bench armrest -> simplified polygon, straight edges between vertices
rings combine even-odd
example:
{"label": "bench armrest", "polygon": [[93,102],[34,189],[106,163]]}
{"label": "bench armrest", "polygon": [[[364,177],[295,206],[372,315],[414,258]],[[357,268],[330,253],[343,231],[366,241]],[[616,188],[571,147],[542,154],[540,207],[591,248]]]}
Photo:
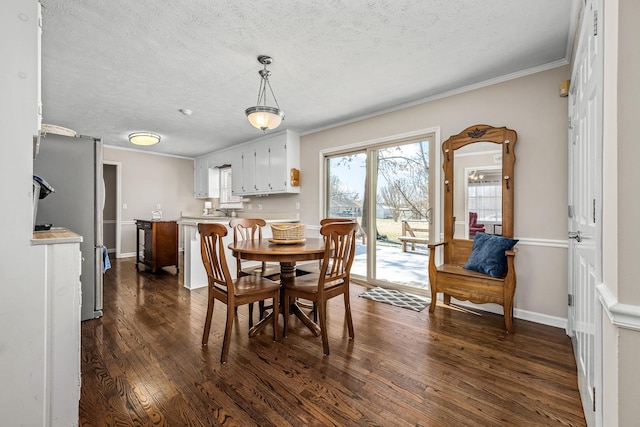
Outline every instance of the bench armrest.
{"label": "bench armrest", "polygon": [[443,241],[441,242],[439,242],[429,243],[428,246],[429,249],[434,249],[440,246],[446,245],[447,242]]}

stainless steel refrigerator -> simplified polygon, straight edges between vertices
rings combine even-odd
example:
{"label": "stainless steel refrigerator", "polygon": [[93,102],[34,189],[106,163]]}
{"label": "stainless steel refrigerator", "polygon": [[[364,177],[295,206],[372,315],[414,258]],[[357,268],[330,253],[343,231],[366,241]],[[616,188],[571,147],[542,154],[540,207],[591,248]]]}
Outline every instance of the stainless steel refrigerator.
{"label": "stainless steel refrigerator", "polygon": [[72,137],[53,134],[46,134],[40,141],[38,154],[34,160],[34,174],[43,178],[56,190],[46,198],[39,201],[36,224],[51,224],[55,227],[65,227],[82,236],[84,241],[80,244],[82,264],[81,279],[82,294],[81,320],[102,317],[103,278],[103,224],[102,220],[104,201],[103,170],[103,144],[101,139],[84,136]]}

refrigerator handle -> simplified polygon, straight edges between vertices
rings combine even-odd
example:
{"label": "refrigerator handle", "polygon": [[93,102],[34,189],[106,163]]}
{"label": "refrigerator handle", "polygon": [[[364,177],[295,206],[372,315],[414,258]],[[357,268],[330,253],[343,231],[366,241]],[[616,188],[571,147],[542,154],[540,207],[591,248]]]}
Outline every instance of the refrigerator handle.
{"label": "refrigerator handle", "polygon": [[95,244],[95,257],[94,276],[95,274],[94,310],[96,317],[102,316],[103,302],[103,265],[104,261],[103,254],[103,213],[105,194],[103,171],[103,142],[101,138],[95,138],[94,151],[95,149],[95,179],[94,183],[95,187],[95,213],[94,217],[95,221]]}

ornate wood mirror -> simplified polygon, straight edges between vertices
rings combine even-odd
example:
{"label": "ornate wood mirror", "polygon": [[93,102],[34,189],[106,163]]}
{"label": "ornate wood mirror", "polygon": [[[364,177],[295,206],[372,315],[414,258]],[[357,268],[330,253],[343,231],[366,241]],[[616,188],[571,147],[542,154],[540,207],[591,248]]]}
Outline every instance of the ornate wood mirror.
{"label": "ornate wood mirror", "polygon": [[514,187],[513,182],[515,157],[514,148],[518,134],[513,130],[504,127],[496,128],[486,125],[476,125],[468,128],[459,134],[451,137],[442,144],[444,177],[444,240],[459,239],[472,239],[477,231],[509,237],[513,237],[514,228],[513,219],[513,193]]}
{"label": "ornate wood mirror", "polygon": [[[477,303],[496,303],[504,307],[506,331],[513,332],[513,302],[516,285],[515,251],[511,249],[515,242],[499,237],[482,235],[476,233],[497,234],[513,239],[514,231],[514,174],[516,131],[504,127],[496,128],[486,125],[474,125],[446,140],[442,145],[444,177],[444,241],[429,243],[429,276],[431,295],[430,313],[435,311],[437,293],[442,293],[444,303],[449,304],[452,297]],[[489,247],[489,252],[495,252],[494,257],[499,257],[502,250],[507,268],[496,271],[485,271],[486,266],[492,266],[495,258],[482,258],[479,265],[466,265],[473,250],[474,238],[484,242],[478,247]],[[436,266],[435,260],[438,247],[443,249],[443,264]],[[496,241],[509,243],[504,246]],[[495,243],[486,244],[490,240]]]}

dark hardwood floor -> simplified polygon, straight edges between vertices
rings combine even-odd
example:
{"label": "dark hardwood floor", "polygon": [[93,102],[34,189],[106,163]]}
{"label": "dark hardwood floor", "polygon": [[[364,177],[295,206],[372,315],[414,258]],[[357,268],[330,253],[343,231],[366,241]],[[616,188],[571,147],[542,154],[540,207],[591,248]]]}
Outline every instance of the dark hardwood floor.
{"label": "dark hardwood floor", "polygon": [[206,307],[206,288],[188,292],[172,267],[157,273],[136,272],[132,259],[114,260],[104,279],[104,318],[82,322],[82,385],[79,422],[84,426],[116,425],[121,426],[319,426],[507,426],[586,425],[577,388],[576,369],[570,340],[562,330],[515,319],[516,334],[505,333],[502,316],[439,306],[433,316],[426,309],[419,313],[357,297],[365,288],[352,284],[352,308],[356,339],[348,340],[341,297],[330,301],[328,312],[330,356],[323,358],[321,341],[292,316],[290,335],[275,344],[270,326],[249,340],[247,308],[239,308],[226,366],[219,363],[226,306],[216,303],[209,348],[200,347]]}

